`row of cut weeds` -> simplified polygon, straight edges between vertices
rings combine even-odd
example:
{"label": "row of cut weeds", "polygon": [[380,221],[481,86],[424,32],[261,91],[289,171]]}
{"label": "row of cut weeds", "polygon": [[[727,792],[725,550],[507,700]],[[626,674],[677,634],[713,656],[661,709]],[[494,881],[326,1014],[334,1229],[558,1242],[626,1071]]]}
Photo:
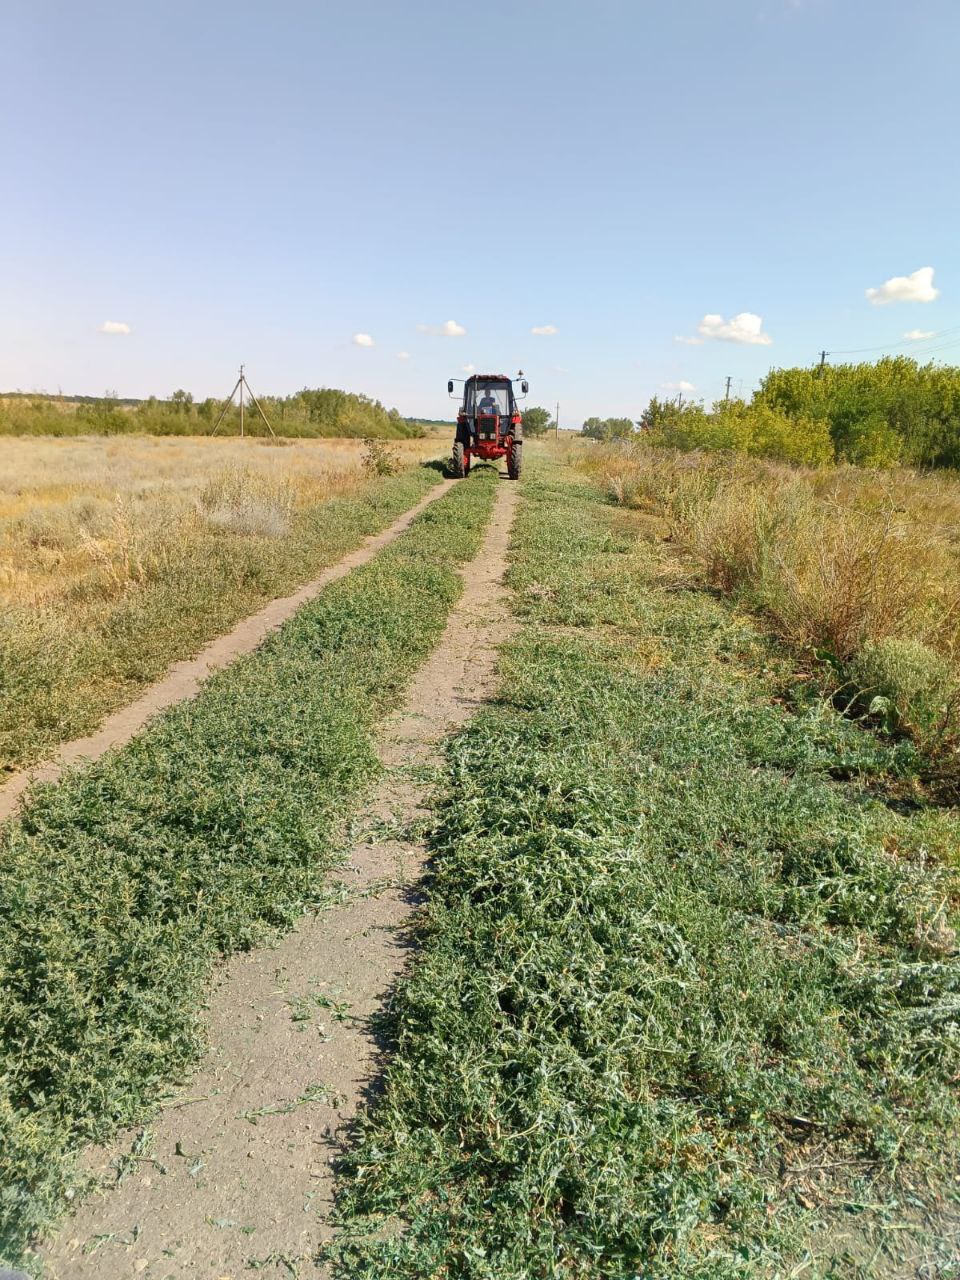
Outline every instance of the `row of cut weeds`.
{"label": "row of cut weeds", "polygon": [[77,1151],[145,1115],[173,1075],[196,1058],[202,1039],[201,1007],[216,956],[255,945],[292,922],[319,894],[330,865],[338,821],[377,767],[370,730],[435,643],[461,587],[458,567],[475,554],[494,499],[496,477],[484,469],[418,516],[411,529],[368,565],[328,588],[259,650],[211,680],[197,699],[173,709],[130,745],[56,785],[39,788],[21,817],[0,832],[0,1260],[15,1261],[34,1235],[61,1211],[78,1178],[74,1162]]}
{"label": "row of cut weeds", "polygon": [[[365,451],[361,441],[162,440],[135,438],[90,440],[13,439],[5,442],[0,470],[0,773],[36,762],[63,741],[90,731],[107,712],[131,700],[150,681],[267,601],[308,580],[407,509],[440,478],[436,469],[417,465],[436,444],[405,442]],[[384,474],[394,462],[399,473]]]}
{"label": "row of cut weeds", "polygon": [[511,570],[524,626],[505,654],[503,695],[453,741],[436,830],[428,901],[417,930],[422,954],[394,998],[388,1024],[395,1046],[383,1088],[342,1175],[339,1274],[347,1276],[705,1280],[739,1277],[949,1276],[960,1252],[959,1110],[960,968],[951,916],[957,885],[944,854],[960,836],[958,817],[941,809],[905,817],[869,797],[869,784],[910,766],[910,750],[881,742],[823,705],[793,715],[772,699],[778,658],[765,639],[710,594],[676,590],[655,549],[636,538],[637,517],[611,508],[591,485],[551,479],[526,481]]}
{"label": "row of cut weeds", "polygon": [[716,455],[673,453],[640,445],[597,450],[579,459],[618,504],[663,516],[669,538],[692,557],[705,582],[762,616],[779,639],[816,659],[841,704],[892,731],[907,731],[924,751],[939,758],[949,777],[957,773],[960,721],[960,482],[950,473],[878,472],[846,467],[816,471]]}

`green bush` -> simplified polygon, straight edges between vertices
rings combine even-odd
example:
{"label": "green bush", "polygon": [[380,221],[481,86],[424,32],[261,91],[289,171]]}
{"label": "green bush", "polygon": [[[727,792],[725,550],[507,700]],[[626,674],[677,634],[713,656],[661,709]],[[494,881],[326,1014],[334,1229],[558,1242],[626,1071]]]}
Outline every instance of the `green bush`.
{"label": "green bush", "polygon": [[690,451],[696,449],[721,450],[750,456],[771,458],[791,463],[820,466],[833,461],[833,448],[826,422],[804,415],[791,418],[781,410],[762,402],[747,403],[741,400],[719,402],[711,414],[698,405],[679,408],[669,406],[660,412],[653,411],[653,401],[645,416],[651,421],[650,439],[656,445]]}
{"label": "green bush", "polygon": [[810,417],[827,423],[837,458],[870,466],[886,466],[900,459],[907,463],[955,467],[960,466],[960,368],[930,363],[924,365],[903,356],[884,358],[874,363],[846,364],[772,370],[762,382],[756,399],[786,414],[790,418]]}

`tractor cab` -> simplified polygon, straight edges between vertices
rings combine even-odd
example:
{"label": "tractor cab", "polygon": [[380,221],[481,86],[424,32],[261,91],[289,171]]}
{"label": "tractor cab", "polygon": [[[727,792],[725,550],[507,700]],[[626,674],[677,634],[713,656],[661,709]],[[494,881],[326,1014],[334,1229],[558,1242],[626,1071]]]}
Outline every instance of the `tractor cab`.
{"label": "tractor cab", "polygon": [[[504,375],[472,375],[465,381],[458,415],[452,462],[453,474],[458,477],[468,475],[473,456],[492,461],[506,456],[508,476],[516,480],[520,475],[522,436],[522,417],[514,392],[512,380]],[[527,394],[528,385],[525,380],[521,382],[521,394]],[[448,383],[448,393],[454,394],[453,380]]]}

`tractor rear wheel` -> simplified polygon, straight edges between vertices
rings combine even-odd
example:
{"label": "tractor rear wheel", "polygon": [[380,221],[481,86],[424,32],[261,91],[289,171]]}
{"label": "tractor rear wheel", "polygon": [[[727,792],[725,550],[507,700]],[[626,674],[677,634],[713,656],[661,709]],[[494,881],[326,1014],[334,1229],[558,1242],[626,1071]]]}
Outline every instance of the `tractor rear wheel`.
{"label": "tractor rear wheel", "polygon": [[508,457],[508,475],[510,479],[515,480],[520,479],[522,459],[522,442],[514,442]]}
{"label": "tractor rear wheel", "polygon": [[463,478],[466,474],[465,470],[464,455],[464,444],[460,441],[456,441],[453,446],[452,461],[452,473],[455,478]]}

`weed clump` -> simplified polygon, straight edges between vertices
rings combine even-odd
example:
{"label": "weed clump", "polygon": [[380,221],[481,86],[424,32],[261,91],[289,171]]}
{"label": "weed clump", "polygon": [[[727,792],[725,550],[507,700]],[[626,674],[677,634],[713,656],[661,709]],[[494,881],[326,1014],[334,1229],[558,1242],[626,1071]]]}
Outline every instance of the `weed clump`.
{"label": "weed clump", "polygon": [[890,637],[864,645],[850,666],[850,679],[856,691],[857,702],[868,714],[877,716],[889,731],[908,728],[925,748],[930,749],[956,733],[960,694],[950,664],[941,656],[919,641],[907,638]]}

